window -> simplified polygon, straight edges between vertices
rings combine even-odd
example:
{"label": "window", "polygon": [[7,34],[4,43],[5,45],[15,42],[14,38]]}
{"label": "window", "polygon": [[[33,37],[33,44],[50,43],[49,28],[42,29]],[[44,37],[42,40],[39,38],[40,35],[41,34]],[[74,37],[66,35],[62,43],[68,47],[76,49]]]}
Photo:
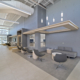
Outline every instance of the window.
{"label": "window", "polygon": [[7,36],[0,36],[0,44],[8,43],[7,42]]}
{"label": "window", "polygon": [[30,41],[29,39],[30,45],[30,46],[35,47],[35,34],[31,34],[30,37]]}
{"label": "window", "polygon": [[45,34],[40,34],[40,40],[41,44],[40,42],[41,46],[41,47],[45,47]]}
{"label": "window", "polygon": [[5,35],[9,34],[9,30],[5,29],[0,29],[0,34],[7,34]]}

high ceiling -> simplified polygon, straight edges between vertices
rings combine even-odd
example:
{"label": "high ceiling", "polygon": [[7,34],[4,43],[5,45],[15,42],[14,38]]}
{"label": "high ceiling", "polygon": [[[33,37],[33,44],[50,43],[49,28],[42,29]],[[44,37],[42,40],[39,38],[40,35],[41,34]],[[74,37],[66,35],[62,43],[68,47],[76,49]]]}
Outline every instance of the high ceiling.
{"label": "high ceiling", "polygon": [[[21,16],[17,14],[13,13],[9,13],[5,12],[1,13],[3,12],[0,12],[0,19],[1,17],[0,21],[0,28],[2,28],[4,27],[2,26],[6,26],[4,28],[7,28],[7,29],[11,28],[11,27],[14,23],[7,21],[6,20],[17,21]],[[42,8],[46,9],[46,7],[50,4],[54,4],[54,0],[0,0],[1,1],[18,1],[28,6],[33,8],[37,5],[41,6]],[[2,19],[7,19],[5,20],[1,20]],[[27,15],[26,19],[28,17]],[[1,9],[1,8],[0,7],[0,9]]]}
{"label": "high ceiling", "polygon": [[[0,18],[9,20],[13,21],[17,21],[21,16],[15,14],[9,13],[0,13]],[[2,20],[0,20],[0,25],[4,25],[9,27],[8,28],[14,24],[11,22],[6,21]]]}
{"label": "high ceiling", "polygon": [[54,0],[17,0],[15,1],[19,1],[29,6],[34,7],[37,5],[42,5],[40,6],[46,7],[50,4],[54,4]]}

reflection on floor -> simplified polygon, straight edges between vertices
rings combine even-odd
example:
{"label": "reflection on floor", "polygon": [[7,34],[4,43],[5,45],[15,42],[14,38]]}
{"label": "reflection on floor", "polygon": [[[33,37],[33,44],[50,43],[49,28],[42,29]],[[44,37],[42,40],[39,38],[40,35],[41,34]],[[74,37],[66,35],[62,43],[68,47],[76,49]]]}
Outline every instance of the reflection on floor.
{"label": "reflection on floor", "polygon": [[62,68],[60,68],[56,69],[57,64],[53,59],[52,61],[51,54],[46,54],[48,53],[44,52],[46,55],[42,58],[44,59],[43,62],[38,61],[34,60],[33,59],[28,57],[28,55],[31,55],[28,53],[25,55],[19,52],[20,53],[16,53],[19,55],[30,62],[38,67],[51,75],[60,80],[66,80],[67,78],[70,74],[77,64],[79,62],[80,58],[72,59],[70,59],[68,58],[67,62],[66,62],[63,64],[66,69],[66,70]]}
{"label": "reflection on floor", "polygon": [[9,50],[8,50],[6,46],[1,46],[0,44],[0,80],[59,80],[57,79],[44,71],[34,65],[25,59],[15,53],[14,53]]}

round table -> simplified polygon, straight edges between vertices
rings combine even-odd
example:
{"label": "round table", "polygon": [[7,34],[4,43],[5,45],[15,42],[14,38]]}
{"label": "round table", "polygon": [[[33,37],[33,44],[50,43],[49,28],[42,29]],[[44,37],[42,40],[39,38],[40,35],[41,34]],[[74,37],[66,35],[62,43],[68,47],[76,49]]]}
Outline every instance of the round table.
{"label": "round table", "polygon": [[56,57],[56,54],[63,54],[59,52],[53,52],[52,55],[52,60],[55,55]]}

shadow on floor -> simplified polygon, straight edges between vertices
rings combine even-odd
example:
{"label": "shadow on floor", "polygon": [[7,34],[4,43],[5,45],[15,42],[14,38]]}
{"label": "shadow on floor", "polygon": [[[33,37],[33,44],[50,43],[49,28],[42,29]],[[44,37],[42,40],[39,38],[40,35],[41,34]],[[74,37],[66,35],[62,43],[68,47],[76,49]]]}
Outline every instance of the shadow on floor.
{"label": "shadow on floor", "polygon": [[51,54],[47,54],[46,52],[42,52],[46,54],[47,55],[43,56],[43,60],[44,59],[42,62],[35,60],[34,59],[29,57],[30,54],[29,53],[25,54],[25,55],[19,52],[16,53],[19,55],[33,64],[46,72],[51,75],[60,80],[66,80],[66,79],[72,71],[77,64],[79,62],[80,58],[70,59],[69,58],[66,60],[68,61],[63,64],[65,68],[64,70],[64,68],[60,68],[56,69],[56,66],[59,64],[55,62],[54,59],[52,60]]}

